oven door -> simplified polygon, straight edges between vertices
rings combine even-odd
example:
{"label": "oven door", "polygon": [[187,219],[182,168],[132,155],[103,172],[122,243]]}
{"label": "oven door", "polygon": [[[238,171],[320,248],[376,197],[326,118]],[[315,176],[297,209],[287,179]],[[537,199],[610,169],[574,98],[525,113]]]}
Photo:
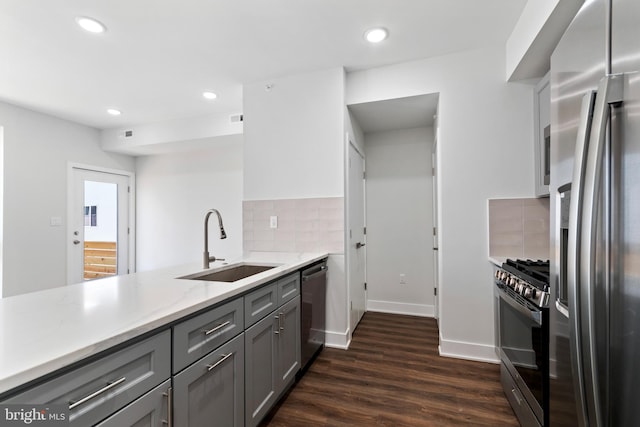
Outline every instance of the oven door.
{"label": "oven door", "polygon": [[495,287],[499,297],[498,304],[500,355],[502,361],[522,395],[535,414],[542,425],[546,406],[547,408],[548,394],[548,310],[539,308],[533,305],[509,288]]}

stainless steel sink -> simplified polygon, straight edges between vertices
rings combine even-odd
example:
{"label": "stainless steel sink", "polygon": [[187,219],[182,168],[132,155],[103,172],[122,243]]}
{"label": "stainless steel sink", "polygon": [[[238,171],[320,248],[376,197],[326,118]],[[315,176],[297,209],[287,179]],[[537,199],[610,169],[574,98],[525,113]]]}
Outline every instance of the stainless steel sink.
{"label": "stainless steel sink", "polygon": [[257,274],[268,270],[277,267],[277,265],[264,265],[242,264],[233,264],[233,265],[222,267],[213,271],[207,271],[180,277],[177,278],[179,279],[202,280],[207,281],[230,282],[234,282]]}

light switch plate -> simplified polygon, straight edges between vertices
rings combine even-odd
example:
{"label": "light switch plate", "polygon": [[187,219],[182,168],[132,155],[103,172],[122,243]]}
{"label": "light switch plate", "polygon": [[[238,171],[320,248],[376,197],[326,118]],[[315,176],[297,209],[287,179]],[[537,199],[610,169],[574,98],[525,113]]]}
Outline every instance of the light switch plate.
{"label": "light switch plate", "polygon": [[270,216],[270,228],[272,229],[276,229],[278,226],[277,216]]}

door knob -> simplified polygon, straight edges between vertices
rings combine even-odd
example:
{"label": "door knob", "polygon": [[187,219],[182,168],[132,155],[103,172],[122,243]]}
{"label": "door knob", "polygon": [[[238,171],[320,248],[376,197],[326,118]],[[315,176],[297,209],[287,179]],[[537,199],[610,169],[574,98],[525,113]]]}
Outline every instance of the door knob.
{"label": "door knob", "polygon": [[356,249],[358,249],[365,246],[366,245],[365,243],[357,242],[356,245]]}
{"label": "door knob", "polygon": [[80,241],[76,239],[77,240],[73,240],[73,242],[76,246],[77,245],[81,243]]}

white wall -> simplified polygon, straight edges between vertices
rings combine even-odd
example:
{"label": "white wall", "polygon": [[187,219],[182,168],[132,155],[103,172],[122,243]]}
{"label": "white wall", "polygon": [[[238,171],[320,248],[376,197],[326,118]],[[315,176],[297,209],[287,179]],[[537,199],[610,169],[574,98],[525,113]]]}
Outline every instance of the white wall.
{"label": "white wall", "polygon": [[[344,195],[343,168],[343,142],[344,74],[342,68],[327,70],[245,85],[243,90],[245,151],[244,156],[244,200],[309,198],[314,197],[332,197]],[[270,90],[264,89],[268,83],[272,85]]]}
{"label": "white wall", "polygon": [[[367,275],[369,310],[428,316],[434,316],[433,290],[434,284],[432,238],[432,192],[431,153],[433,145],[433,127],[423,127],[365,134],[366,160]],[[400,273],[405,275],[404,284],[400,284]]]}
{"label": "white wall", "polygon": [[[269,200],[344,197],[344,140],[345,124],[344,81],[345,75],[342,67],[245,85],[243,91],[244,120],[244,200]],[[344,254],[331,254],[329,258],[330,271],[327,286],[327,346],[347,347],[349,336]]]}
{"label": "white wall", "polygon": [[485,360],[494,360],[493,293],[492,271],[488,260],[487,199],[498,197],[531,197],[533,192],[533,90],[531,86],[504,82],[505,58],[504,46],[496,46],[444,56],[349,73],[346,82],[346,100],[349,104],[440,92],[438,117],[439,123],[438,157],[439,161],[439,189],[440,285],[440,329],[442,354]]}
{"label": "white wall", "polygon": [[70,237],[66,224],[59,226],[50,226],[50,217],[59,217],[66,221],[67,197],[67,180],[68,162],[71,162],[129,171],[135,171],[133,157],[103,152],[100,148],[98,130],[4,103],[0,103],[0,126],[4,126],[4,212],[3,235],[3,297],[66,285],[66,246]]}
{"label": "white wall", "polygon": [[214,208],[221,212],[227,236],[225,240],[219,239],[216,217],[210,218],[209,253],[214,256],[227,259],[242,255],[242,210],[243,146],[235,137],[225,141],[219,140],[208,148],[192,151],[139,157],[136,162],[137,202],[137,269],[141,271],[192,262],[201,262],[204,242],[204,217],[207,209]]}
{"label": "white wall", "polygon": [[85,192],[84,196],[85,206],[96,206],[97,219],[96,226],[84,226],[84,241],[100,241],[117,242],[117,184],[91,181],[85,181]]}

